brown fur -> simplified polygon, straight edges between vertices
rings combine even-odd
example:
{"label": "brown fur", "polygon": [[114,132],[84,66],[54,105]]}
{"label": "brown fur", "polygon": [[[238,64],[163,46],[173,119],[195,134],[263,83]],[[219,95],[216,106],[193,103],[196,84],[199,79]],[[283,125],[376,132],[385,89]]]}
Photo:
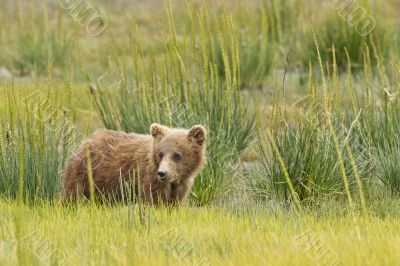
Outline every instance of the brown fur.
{"label": "brown fur", "polygon": [[[179,203],[184,199],[193,182],[194,177],[206,162],[205,148],[206,132],[202,126],[194,126],[191,130],[177,129],[171,129],[154,123],[150,128],[151,135],[141,135],[133,133],[129,134],[115,131],[99,131],[89,140],[76,149],[69,160],[64,171],[63,201],[74,200],[82,196],[89,197],[89,188],[87,158],[88,151],[90,151],[90,157],[96,194],[118,199],[122,197],[120,186],[121,180],[130,181],[133,176],[140,177],[135,179],[136,186],[140,186],[140,198],[147,202],[160,203]],[[169,173],[162,182],[157,173],[162,170]]]}

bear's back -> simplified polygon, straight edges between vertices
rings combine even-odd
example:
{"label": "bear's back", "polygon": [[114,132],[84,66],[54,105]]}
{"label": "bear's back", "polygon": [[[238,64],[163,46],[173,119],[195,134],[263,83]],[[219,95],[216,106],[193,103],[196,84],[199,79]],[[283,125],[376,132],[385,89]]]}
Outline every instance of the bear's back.
{"label": "bear's back", "polygon": [[[127,133],[108,130],[101,130],[94,133],[92,137],[77,148],[73,153],[64,172],[64,199],[66,199],[76,192],[81,193],[88,197],[88,155],[90,154],[92,172],[96,187],[103,192],[111,194],[118,190],[118,186],[120,183],[120,178],[126,178],[132,175],[134,170],[147,168],[152,147],[152,137],[149,135],[144,135],[132,133]],[[91,152],[88,154],[88,147]]]}

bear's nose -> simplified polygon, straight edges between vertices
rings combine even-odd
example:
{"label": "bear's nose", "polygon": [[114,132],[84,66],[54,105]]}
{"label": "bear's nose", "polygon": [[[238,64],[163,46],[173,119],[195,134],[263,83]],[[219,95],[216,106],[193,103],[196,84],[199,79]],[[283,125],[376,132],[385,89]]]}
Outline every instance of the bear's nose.
{"label": "bear's nose", "polygon": [[163,171],[158,171],[158,176],[162,179],[166,177],[167,176],[167,172]]}

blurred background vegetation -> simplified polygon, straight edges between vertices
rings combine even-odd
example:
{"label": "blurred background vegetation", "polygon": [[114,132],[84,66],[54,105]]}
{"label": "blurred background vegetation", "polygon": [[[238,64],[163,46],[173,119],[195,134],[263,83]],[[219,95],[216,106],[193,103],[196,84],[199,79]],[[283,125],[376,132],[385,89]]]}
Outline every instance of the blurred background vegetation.
{"label": "blurred background vegetation", "polygon": [[[61,169],[71,149],[94,130],[101,128],[147,133],[150,124],[156,122],[175,127],[188,127],[199,122],[208,128],[211,140],[208,145],[209,164],[196,180],[191,197],[192,204],[203,205],[217,200],[254,198],[258,200],[273,199],[306,202],[333,196],[339,200],[352,199],[361,209],[368,198],[397,196],[400,191],[399,140],[400,118],[398,110],[400,22],[400,5],[397,1],[365,0],[358,3],[376,20],[376,29],[363,37],[335,10],[324,1],[279,0],[217,1],[113,1],[89,0],[90,4],[107,20],[107,29],[99,37],[93,37],[56,1],[16,1],[6,0],[0,12],[0,57],[1,133],[0,192],[8,197],[33,200],[37,198],[53,199],[58,196]],[[35,100],[26,100],[35,91]]]}

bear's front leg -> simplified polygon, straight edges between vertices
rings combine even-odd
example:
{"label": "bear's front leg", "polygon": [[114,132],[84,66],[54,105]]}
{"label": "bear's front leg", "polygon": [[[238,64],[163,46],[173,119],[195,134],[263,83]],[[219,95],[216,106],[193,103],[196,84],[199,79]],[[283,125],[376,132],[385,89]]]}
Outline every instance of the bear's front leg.
{"label": "bear's front leg", "polygon": [[179,184],[171,184],[171,190],[170,199],[170,203],[174,204],[180,204],[185,198],[188,191],[188,185],[183,182]]}
{"label": "bear's front leg", "polygon": [[170,199],[171,189],[170,184],[164,184],[157,182],[151,184],[141,185],[141,187],[139,195],[137,195],[139,200],[143,202],[156,205],[167,204],[169,203]]}

